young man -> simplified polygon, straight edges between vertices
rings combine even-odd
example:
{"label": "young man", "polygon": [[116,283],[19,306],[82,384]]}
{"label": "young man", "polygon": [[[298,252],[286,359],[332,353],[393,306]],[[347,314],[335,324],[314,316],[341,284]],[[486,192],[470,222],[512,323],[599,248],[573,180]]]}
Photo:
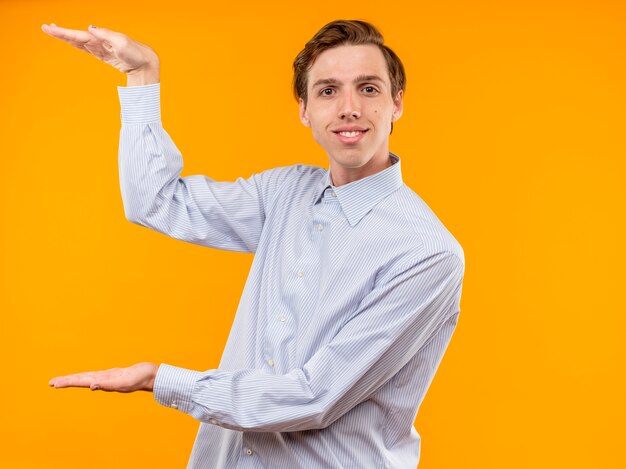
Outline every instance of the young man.
{"label": "young man", "polygon": [[88,52],[128,74],[128,87],[118,87],[122,111],[120,178],[127,219],[185,241],[216,248],[256,253],[219,369],[202,372],[144,362],[127,368],[53,378],[49,383],[57,388],[74,386],[113,391],[153,390],[156,401],[202,421],[189,463],[190,468],[229,467],[308,468],[353,467],[417,467],[420,455],[420,438],[412,424],[458,321],[464,267],[463,249],[421,199],[402,182],[400,159],[388,150],[392,123],[401,116],[405,79],[403,65],[373,26],[361,21],[335,21],[321,28],[294,61],[294,86],[302,123],[312,129],[313,136],[329,156],[329,170],[300,164],[271,169],[234,182],[217,182],[205,176],[180,177],[182,158],[160,121],[158,57],[150,48],[112,31],[91,28],[88,32],[45,26],[43,30]]}

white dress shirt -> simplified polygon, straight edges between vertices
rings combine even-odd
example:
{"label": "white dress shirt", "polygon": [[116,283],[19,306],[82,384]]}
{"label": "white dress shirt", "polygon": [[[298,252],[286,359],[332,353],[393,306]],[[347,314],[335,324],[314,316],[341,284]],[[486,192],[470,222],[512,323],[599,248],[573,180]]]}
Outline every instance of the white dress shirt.
{"label": "white dress shirt", "polygon": [[[190,459],[188,468],[416,468],[420,455],[420,437],[414,426],[416,414],[458,322],[465,258],[460,245],[420,197],[402,182],[400,158],[391,153],[392,166],[370,176],[335,188],[327,169],[301,164],[275,168],[232,182],[218,182],[201,175],[181,177],[182,156],[160,122],[160,84],[118,88],[122,122],[119,151],[120,178],[126,218],[175,238],[213,248],[254,253],[254,259],[219,368],[200,372],[161,364],[153,387],[156,401],[202,421]],[[189,325],[190,336],[197,340],[203,334]],[[172,311],[184,323],[184,311]]]}

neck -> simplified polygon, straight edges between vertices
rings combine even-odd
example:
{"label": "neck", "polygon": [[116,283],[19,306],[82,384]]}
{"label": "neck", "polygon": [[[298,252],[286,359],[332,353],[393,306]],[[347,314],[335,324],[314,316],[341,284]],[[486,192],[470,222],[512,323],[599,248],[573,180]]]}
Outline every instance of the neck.
{"label": "neck", "polygon": [[330,171],[331,184],[336,187],[356,181],[372,175],[384,170],[392,166],[393,162],[387,151],[387,158],[380,161],[371,161],[367,164],[358,168],[347,168],[334,166],[331,162]]}

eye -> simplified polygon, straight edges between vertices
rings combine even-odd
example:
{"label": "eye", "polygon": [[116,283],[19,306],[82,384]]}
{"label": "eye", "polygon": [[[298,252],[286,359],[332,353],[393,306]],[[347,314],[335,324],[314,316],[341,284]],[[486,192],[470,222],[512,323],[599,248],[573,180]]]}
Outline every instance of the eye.
{"label": "eye", "polygon": [[325,88],[320,91],[320,93],[321,95],[326,96],[331,96],[334,92],[335,91],[331,88]]}
{"label": "eye", "polygon": [[378,90],[373,86],[368,85],[363,88],[363,91],[367,94],[374,94],[378,92]]}

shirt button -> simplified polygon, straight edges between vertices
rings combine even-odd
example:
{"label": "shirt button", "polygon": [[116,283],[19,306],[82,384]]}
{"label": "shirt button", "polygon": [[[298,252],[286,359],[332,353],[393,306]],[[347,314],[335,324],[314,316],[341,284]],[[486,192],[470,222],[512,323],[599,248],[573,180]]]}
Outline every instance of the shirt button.
{"label": "shirt button", "polygon": [[274,366],[275,363],[274,363],[273,359],[269,359],[268,361],[267,359],[267,363],[271,366]]}
{"label": "shirt button", "polygon": [[178,408],[178,405],[176,401],[175,401],[171,403],[171,408],[176,409]]}
{"label": "shirt button", "polygon": [[321,232],[322,230],[323,232],[323,225],[321,224],[317,224],[316,227],[317,231]]}
{"label": "shirt button", "polygon": [[299,271],[297,274],[298,277],[302,278],[304,276],[304,272],[303,271]]}
{"label": "shirt button", "polygon": [[286,317],[285,315],[281,315],[277,318],[282,322],[286,321]]}
{"label": "shirt button", "polygon": [[333,191],[330,192],[330,193],[332,197],[336,197],[336,193]]}
{"label": "shirt button", "polygon": [[210,423],[214,425],[218,423],[217,422],[216,419],[212,418],[210,418],[209,420],[209,424]]}
{"label": "shirt button", "polygon": [[253,453],[253,451],[249,448],[245,448],[245,453],[249,456],[251,456]]}

